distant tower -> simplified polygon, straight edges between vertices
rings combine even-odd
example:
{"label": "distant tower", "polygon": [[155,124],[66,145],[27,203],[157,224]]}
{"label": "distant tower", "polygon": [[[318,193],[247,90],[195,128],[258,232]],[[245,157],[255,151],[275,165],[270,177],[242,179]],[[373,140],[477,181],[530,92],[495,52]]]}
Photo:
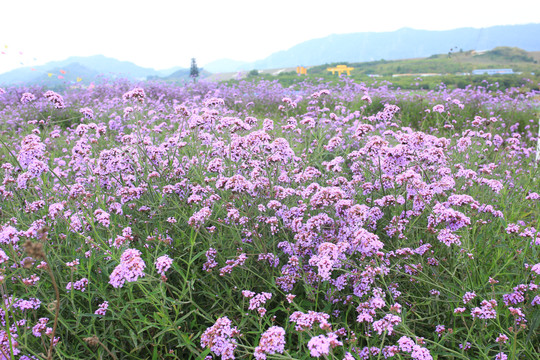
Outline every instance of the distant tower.
{"label": "distant tower", "polygon": [[199,75],[199,71],[196,63],[196,59],[194,58],[191,59],[190,77],[195,81],[196,79]]}

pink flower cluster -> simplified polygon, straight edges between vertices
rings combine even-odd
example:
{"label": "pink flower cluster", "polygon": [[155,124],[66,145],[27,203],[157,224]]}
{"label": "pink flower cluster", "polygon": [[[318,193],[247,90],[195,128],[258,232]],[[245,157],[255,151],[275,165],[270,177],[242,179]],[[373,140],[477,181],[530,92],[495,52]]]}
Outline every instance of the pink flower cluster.
{"label": "pink flower cluster", "polygon": [[415,360],[434,360],[430,353],[429,350],[416,344],[413,340],[406,336],[402,336],[398,341],[399,347],[400,350],[411,354],[411,358]]}
{"label": "pink flower cluster", "polygon": [[23,93],[21,98],[20,100],[22,104],[26,104],[31,102],[36,99],[36,96],[33,94],[28,92],[24,92],[26,93]]}
{"label": "pink flower cluster", "polygon": [[311,338],[308,343],[307,346],[310,351],[310,356],[317,357],[329,355],[330,350],[338,346],[342,346],[344,344],[337,339],[337,335],[331,332],[325,335],[321,335]]}
{"label": "pink flower cluster", "polygon": [[258,360],[265,360],[267,354],[283,353],[285,344],[285,331],[282,327],[276,326],[272,326],[266,331],[262,334],[260,339],[259,344],[255,349],[254,353],[254,357]]}
{"label": "pink flower cluster", "polygon": [[222,317],[217,319],[214,325],[207,329],[201,336],[201,346],[211,348],[209,349],[223,360],[235,359],[234,352],[237,346],[237,341],[235,338],[241,334],[236,327],[231,327],[231,321],[226,317]]}
{"label": "pink flower cluster", "polygon": [[497,305],[497,301],[493,299],[492,299],[488,301],[484,299],[481,303],[481,307],[476,307],[471,310],[471,314],[473,318],[477,317],[481,319],[495,319],[497,314],[496,309],[495,309]]}
{"label": "pink flower cluster", "polygon": [[164,276],[165,272],[170,268],[173,262],[173,258],[172,260],[168,255],[164,255],[159,257],[158,257],[155,263],[156,269],[159,274],[163,276]]}
{"label": "pink flower cluster", "polygon": [[319,323],[319,327],[324,330],[331,329],[331,325],[328,321],[330,317],[328,314],[309,310],[306,314],[299,311],[294,312],[289,318],[290,322],[295,323],[295,330],[300,332],[312,329],[314,324]]}
{"label": "pink flower cluster", "polygon": [[262,318],[267,311],[264,306],[267,301],[272,297],[271,293],[264,292],[257,294],[251,291],[247,290],[243,290],[241,294],[245,297],[250,298],[249,306],[249,310],[256,310]]}
{"label": "pink flower cluster", "polygon": [[57,109],[61,109],[65,108],[65,105],[63,97],[57,93],[53,91],[49,90],[43,94],[44,97],[52,103]]}
{"label": "pink flower cluster", "polygon": [[123,286],[125,282],[132,282],[136,281],[139,277],[143,277],[145,275],[143,271],[146,266],[145,262],[142,260],[140,251],[135,249],[126,249],[122,255],[121,254],[120,263],[113,271],[110,276],[110,280],[109,282],[113,287],[118,288]]}
{"label": "pink flower cluster", "polygon": [[139,87],[137,87],[127,92],[121,97],[125,100],[135,99],[139,102],[144,102],[144,100],[146,96],[144,89]]}
{"label": "pink flower cluster", "polygon": [[102,316],[105,316],[108,309],[109,305],[108,301],[104,301],[103,303],[99,305],[98,309],[94,312],[94,314]]}
{"label": "pink flower cluster", "polygon": [[72,290],[78,290],[82,292],[84,292],[85,291],[88,284],[88,280],[87,278],[83,278],[73,283],[71,282],[70,282],[66,285],[66,289],[69,293]]}

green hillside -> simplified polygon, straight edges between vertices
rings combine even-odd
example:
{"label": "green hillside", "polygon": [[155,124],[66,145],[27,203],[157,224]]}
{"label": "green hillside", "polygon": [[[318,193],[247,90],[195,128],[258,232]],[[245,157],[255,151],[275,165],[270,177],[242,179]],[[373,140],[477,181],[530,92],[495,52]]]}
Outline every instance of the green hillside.
{"label": "green hillside", "polygon": [[[261,78],[277,80],[284,85],[288,85],[308,79],[313,80],[330,80],[339,78],[337,74],[333,75],[326,69],[341,64],[353,67],[350,77],[357,81],[362,81],[371,84],[385,80],[390,81],[395,87],[408,88],[433,89],[442,82],[451,87],[463,88],[469,85],[479,85],[488,78],[492,82],[497,82],[501,88],[524,85],[524,77],[533,80],[533,83],[527,82],[529,88],[538,88],[540,69],[540,52],[528,52],[519,48],[511,47],[497,47],[489,51],[462,51],[458,49],[454,49],[446,54],[433,55],[427,58],[396,60],[384,60],[365,62],[351,62],[329,63],[323,65],[308,67],[308,76],[300,76],[293,72],[282,72],[275,76],[264,74],[248,77],[252,79]],[[471,75],[474,69],[512,69],[515,74],[509,75]]]}
{"label": "green hillside", "polygon": [[[540,72],[540,65],[537,59],[529,53],[519,48],[502,47],[498,47],[492,50],[484,52],[468,51],[464,52],[460,51],[450,52],[447,54],[434,55],[427,58],[399,60],[387,61],[383,59],[378,61],[357,63],[346,63],[355,68],[351,75],[368,74],[377,74],[385,76],[396,74],[405,74],[410,73],[414,74],[427,73],[453,74],[458,73],[471,73],[474,69],[485,68],[511,68],[516,72]],[[337,64],[327,64],[313,67],[309,69],[309,73],[316,74],[327,73],[326,68]]]}

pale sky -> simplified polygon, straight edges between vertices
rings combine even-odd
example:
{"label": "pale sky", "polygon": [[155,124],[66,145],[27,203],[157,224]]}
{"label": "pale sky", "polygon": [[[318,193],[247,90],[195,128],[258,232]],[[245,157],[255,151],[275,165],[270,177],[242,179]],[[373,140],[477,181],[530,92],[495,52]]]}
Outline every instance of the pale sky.
{"label": "pale sky", "polygon": [[190,58],[195,57],[200,68],[212,61],[223,58],[246,61],[253,61],[265,58],[274,52],[287,49],[303,41],[340,33],[393,31],[403,27],[427,30],[446,30],[463,27],[481,28],[497,25],[540,23],[540,0],[516,0],[512,1],[458,0],[447,1],[429,0],[333,0],[324,2],[320,0],[276,0],[268,1],[246,0],[166,0],[112,0],[70,1],[50,0],[0,0],[0,52],[0,73],[22,66],[41,65],[49,61],[65,59],[70,56],[87,56],[100,54],[120,60],[127,60],[141,66],[163,69],[175,66],[190,67]]}

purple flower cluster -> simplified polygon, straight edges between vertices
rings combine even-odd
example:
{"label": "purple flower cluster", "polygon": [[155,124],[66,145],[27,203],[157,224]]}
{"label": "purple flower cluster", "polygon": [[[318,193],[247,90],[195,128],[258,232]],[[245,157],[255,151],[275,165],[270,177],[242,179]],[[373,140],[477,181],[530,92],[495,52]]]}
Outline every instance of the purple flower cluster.
{"label": "purple flower cluster", "polygon": [[221,357],[222,360],[235,359],[234,352],[237,346],[237,341],[235,338],[241,334],[236,327],[231,327],[231,322],[227,317],[223,317],[216,320],[215,324],[207,329],[201,336],[201,346],[210,348],[212,352]]}
{"label": "purple flower cluster", "polygon": [[259,344],[255,349],[254,353],[254,357],[258,360],[265,360],[267,354],[283,353],[285,345],[285,330],[278,326],[272,326],[266,331],[262,334],[260,339]]}
{"label": "purple flower cluster", "polygon": [[57,93],[53,91],[50,90],[46,92],[43,95],[47,100],[53,104],[55,108],[60,109],[66,108],[63,97]]}
{"label": "purple flower cluster", "polygon": [[34,94],[27,92],[26,92],[22,94],[22,96],[20,100],[22,104],[27,104],[31,102],[36,99],[36,96]]}
{"label": "purple flower cluster", "polygon": [[310,351],[310,355],[313,357],[325,356],[330,354],[330,350],[338,346],[342,346],[344,344],[337,339],[336,333],[331,332],[326,335],[321,335],[311,338],[308,343],[307,346]]}
{"label": "purple flower cluster", "polygon": [[102,316],[105,316],[108,309],[109,305],[108,301],[104,301],[104,302],[100,304],[98,308],[94,313],[94,314]]}
{"label": "purple flower cluster", "polygon": [[145,262],[141,259],[141,251],[134,249],[128,249],[123,252],[120,258],[120,264],[115,268],[111,274],[109,283],[116,288],[122,287],[126,281],[131,282],[137,281],[138,277],[142,277],[145,275],[143,271],[146,266]]}
{"label": "purple flower cluster", "polygon": [[87,278],[83,278],[73,283],[71,282],[70,282],[66,285],[66,289],[68,293],[69,292],[72,290],[78,290],[82,292],[84,292],[85,291],[87,286],[88,286],[88,280]]}
{"label": "purple flower cluster", "polygon": [[248,310],[256,310],[262,318],[267,311],[264,306],[267,301],[272,297],[271,293],[264,292],[257,294],[251,291],[247,290],[243,290],[242,295],[247,298],[250,298]]}
{"label": "purple flower cluster", "polygon": [[85,108],[80,108],[79,111],[85,118],[93,120],[94,118],[94,113],[92,109],[87,107],[83,107]]}
{"label": "purple flower cluster", "polygon": [[143,102],[146,97],[146,95],[144,89],[139,87],[137,87],[127,92],[121,97],[125,100],[135,99],[139,102]]}
{"label": "purple flower cluster", "polygon": [[169,270],[173,262],[173,261],[168,255],[165,255],[158,257],[155,263],[156,269],[159,274],[163,276],[164,276],[165,272]]}

